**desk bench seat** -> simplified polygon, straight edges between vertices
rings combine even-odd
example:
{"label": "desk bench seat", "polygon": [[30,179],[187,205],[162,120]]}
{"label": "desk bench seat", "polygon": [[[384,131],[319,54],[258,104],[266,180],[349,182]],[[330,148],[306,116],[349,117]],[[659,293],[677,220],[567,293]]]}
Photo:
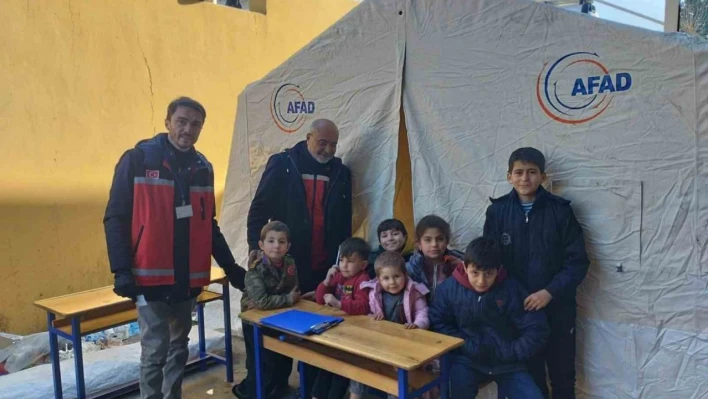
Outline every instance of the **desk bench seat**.
{"label": "desk bench seat", "polygon": [[[394,367],[355,355],[332,349],[320,344],[305,340],[297,341],[288,340],[284,342],[268,336],[263,336],[263,344],[264,348],[307,363],[319,368],[332,371],[339,375],[367,385],[393,395],[398,395],[398,376],[397,371]],[[434,381],[439,376],[423,370],[413,370],[408,373],[409,390],[416,390]]]}
{"label": "desk bench seat", "polygon": [[[127,324],[137,320],[137,310],[134,303],[129,299],[120,297],[115,294],[112,286],[109,286],[35,301],[35,306],[47,312],[47,320],[55,399],[63,398],[58,342],[58,335],[72,341],[76,384],[76,396],[80,399],[85,399],[87,395],[84,379],[82,344],[81,336],[93,333],[117,326]],[[226,365],[226,380],[233,383],[233,359],[231,337],[230,287],[221,267],[212,267],[210,284],[221,284],[223,294],[204,290],[197,299],[199,359],[193,364],[199,365],[201,370],[205,370],[208,360]],[[205,337],[204,304],[221,299],[223,304],[225,347],[224,357],[206,352]],[[137,389],[137,382],[123,387],[112,388],[110,392],[103,391],[97,394],[101,397],[112,397]]]}

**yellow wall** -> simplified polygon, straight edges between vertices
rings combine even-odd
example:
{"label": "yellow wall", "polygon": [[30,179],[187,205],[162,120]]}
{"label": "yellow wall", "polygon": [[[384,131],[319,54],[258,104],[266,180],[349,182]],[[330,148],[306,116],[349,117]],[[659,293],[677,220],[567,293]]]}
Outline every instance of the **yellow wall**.
{"label": "yellow wall", "polygon": [[23,334],[45,329],[45,315],[31,306],[34,300],[111,284],[103,233],[102,218],[113,169],[121,153],[142,139],[164,130],[163,120],[168,102],[179,95],[190,95],[204,104],[209,115],[197,147],[215,164],[218,198],[223,188],[238,95],[247,84],[261,78],[356,5],[352,0],[267,0],[267,15],[188,0],[64,0],[46,1],[4,0],[0,5],[0,166],[0,280],[0,330]]}

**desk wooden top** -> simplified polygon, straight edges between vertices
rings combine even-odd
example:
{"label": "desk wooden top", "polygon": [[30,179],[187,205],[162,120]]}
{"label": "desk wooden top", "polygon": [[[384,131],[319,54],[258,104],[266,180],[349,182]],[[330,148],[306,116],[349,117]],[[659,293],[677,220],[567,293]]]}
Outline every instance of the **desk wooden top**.
{"label": "desk wooden top", "polygon": [[[410,370],[418,368],[429,361],[462,345],[464,341],[460,339],[420,329],[407,330],[401,325],[383,321],[375,321],[367,316],[350,316],[341,311],[302,299],[292,308],[310,312],[343,317],[345,321],[319,335],[301,336],[303,338],[333,348],[360,356],[399,368]],[[290,308],[267,311],[252,310],[242,313],[239,317],[248,322],[258,324],[262,318],[286,311]]]}
{"label": "desk wooden top", "polygon": [[[85,313],[87,312],[131,302],[129,298],[120,297],[113,292],[113,286],[103,287],[71,294],[35,301],[34,304],[37,307],[55,314],[59,317],[67,317]],[[227,281],[223,271],[220,267],[211,267],[211,283],[223,283]]]}

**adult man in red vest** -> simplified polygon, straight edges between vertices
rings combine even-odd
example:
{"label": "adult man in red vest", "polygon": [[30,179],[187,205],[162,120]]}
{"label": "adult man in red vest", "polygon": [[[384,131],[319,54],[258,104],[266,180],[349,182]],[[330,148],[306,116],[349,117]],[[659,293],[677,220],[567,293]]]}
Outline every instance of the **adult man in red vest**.
{"label": "adult man in red vest", "polygon": [[141,353],[140,390],[142,399],[181,398],[181,385],[188,356],[188,335],[191,329],[191,314],[202,288],[210,283],[211,255],[224,270],[232,285],[242,290],[245,270],[237,265],[215,219],[214,176],[212,166],[203,155],[194,149],[206,117],[203,106],[190,98],[182,97],[175,100],[168,106],[165,124],[168,132],[140,142],[134,148],[125,152],[117,164],[104,219],[104,223],[111,270],[115,277],[114,290],[118,295],[136,300],[142,352]]}

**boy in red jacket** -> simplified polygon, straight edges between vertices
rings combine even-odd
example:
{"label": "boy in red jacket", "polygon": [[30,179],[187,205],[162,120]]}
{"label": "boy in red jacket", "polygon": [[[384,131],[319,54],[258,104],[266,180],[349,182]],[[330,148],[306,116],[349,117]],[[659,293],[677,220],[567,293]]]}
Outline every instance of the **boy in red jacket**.
{"label": "boy in red jacket", "polygon": [[[351,315],[367,315],[369,311],[368,289],[361,289],[361,283],[370,280],[366,269],[370,252],[370,247],[363,239],[354,237],[346,240],[340,245],[340,256],[338,266],[330,269],[324,281],[317,287],[316,294],[317,303],[340,309]],[[324,370],[319,370],[313,386],[312,395],[313,399],[342,399],[349,385],[348,379]]]}
{"label": "boy in red jacket", "polygon": [[340,248],[340,255],[338,267],[334,267],[330,269],[324,281],[317,286],[316,295],[317,303],[337,308],[351,315],[365,315],[369,313],[368,296],[368,291],[360,288],[361,283],[369,280],[369,275],[365,272],[371,247],[362,239],[354,237],[344,241]]}

